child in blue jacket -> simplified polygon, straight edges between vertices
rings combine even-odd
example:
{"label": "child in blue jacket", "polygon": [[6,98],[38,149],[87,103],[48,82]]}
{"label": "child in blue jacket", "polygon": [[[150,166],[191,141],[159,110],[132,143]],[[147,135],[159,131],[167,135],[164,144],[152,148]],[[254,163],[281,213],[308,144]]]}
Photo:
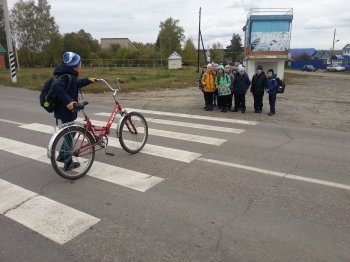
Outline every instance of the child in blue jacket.
{"label": "child in blue jacket", "polygon": [[270,69],[267,71],[268,87],[266,90],[269,95],[269,99],[270,111],[268,114],[269,116],[273,116],[275,113],[275,108],[277,92],[277,81],[276,76],[274,73],[273,69]]}

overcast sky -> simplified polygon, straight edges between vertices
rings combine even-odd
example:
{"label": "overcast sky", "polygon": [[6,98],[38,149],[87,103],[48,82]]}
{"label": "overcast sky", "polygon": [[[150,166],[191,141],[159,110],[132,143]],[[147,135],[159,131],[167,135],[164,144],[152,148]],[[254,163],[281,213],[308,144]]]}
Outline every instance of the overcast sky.
{"label": "overcast sky", "polygon": [[[192,38],[196,46],[198,35],[198,19],[199,7],[202,7],[202,33],[205,47],[210,46],[217,41],[221,42],[225,48],[229,44],[233,33],[239,33],[243,37],[242,27],[245,25],[248,13],[251,8],[293,8],[294,14],[292,25],[291,48],[306,48],[327,49],[332,48],[334,28],[336,28],[336,40],[340,39],[335,45],[335,49],[340,49],[350,42],[350,1],[344,0],[318,1],[314,0],[296,0],[292,1],[272,0],[226,0],[222,1],[186,0],[173,1],[161,0],[134,1],[106,0],[47,0],[51,6],[51,13],[54,17],[61,33],[75,32],[82,29],[91,34],[95,39],[119,37],[125,37],[133,41],[155,43],[158,34],[160,22],[170,17],[177,19],[185,31],[186,38]],[[9,10],[17,0],[8,0]]]}

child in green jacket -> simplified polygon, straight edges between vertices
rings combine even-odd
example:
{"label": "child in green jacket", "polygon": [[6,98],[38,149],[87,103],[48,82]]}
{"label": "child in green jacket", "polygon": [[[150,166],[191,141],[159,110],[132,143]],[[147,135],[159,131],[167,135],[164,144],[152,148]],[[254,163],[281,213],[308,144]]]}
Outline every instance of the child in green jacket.
{"label": "child in green jacket", "polygon": [[228,109],[231,92],[230,85],[231,87],[231,80],[229,75],[225,73],[224,65],[220,65],[218,68],[218,72],[216,78],[216,85],[218,92],[219,99],[221,104],[221,112],[227,112]]}

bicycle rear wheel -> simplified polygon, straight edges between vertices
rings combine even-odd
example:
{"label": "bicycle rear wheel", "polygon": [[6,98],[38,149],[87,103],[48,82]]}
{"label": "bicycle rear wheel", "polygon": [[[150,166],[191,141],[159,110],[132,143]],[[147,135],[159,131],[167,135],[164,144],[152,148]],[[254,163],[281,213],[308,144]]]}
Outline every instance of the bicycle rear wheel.
{"label": "bicycle rear wheel", "polygon": [[140,113],[134,112],[130,112],[125,116],[120,124],[119,140],[122,147],[125,151],[131,154],[134,154],[140,151],[145,145],[147,141],[148,137],[148,126],[146,121],[144,117]]}
{"label": "bicycle rear wheel", "polygon": [[95,149],[93,145],[96,142],[92,135],[83,128],[76,126],[65,128],[61,133],[59,133],[54,141],[52,146],[51,157],[51,162],[53,167],[57,174],[66,179],[73,180],[80,178],[86,174],[92,166],[95,156]]}

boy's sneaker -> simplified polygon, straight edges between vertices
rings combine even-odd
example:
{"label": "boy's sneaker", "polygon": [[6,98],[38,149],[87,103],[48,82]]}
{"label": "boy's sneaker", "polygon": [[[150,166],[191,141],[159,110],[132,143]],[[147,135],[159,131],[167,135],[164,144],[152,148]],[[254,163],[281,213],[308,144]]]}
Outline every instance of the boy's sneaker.
{"label": "boy's sneaker", "polygon": [[59,153],[56,159],[57,162],[62,162],[63,164],[64,161],[63,154]]}
{"label": "boy's sneaker", "polygon": [[64,171],[69,171],[76,168],[80,167],[80,163],[78,162],[73,162],[73,160],[71,159],[69,160],[64,165]]}

